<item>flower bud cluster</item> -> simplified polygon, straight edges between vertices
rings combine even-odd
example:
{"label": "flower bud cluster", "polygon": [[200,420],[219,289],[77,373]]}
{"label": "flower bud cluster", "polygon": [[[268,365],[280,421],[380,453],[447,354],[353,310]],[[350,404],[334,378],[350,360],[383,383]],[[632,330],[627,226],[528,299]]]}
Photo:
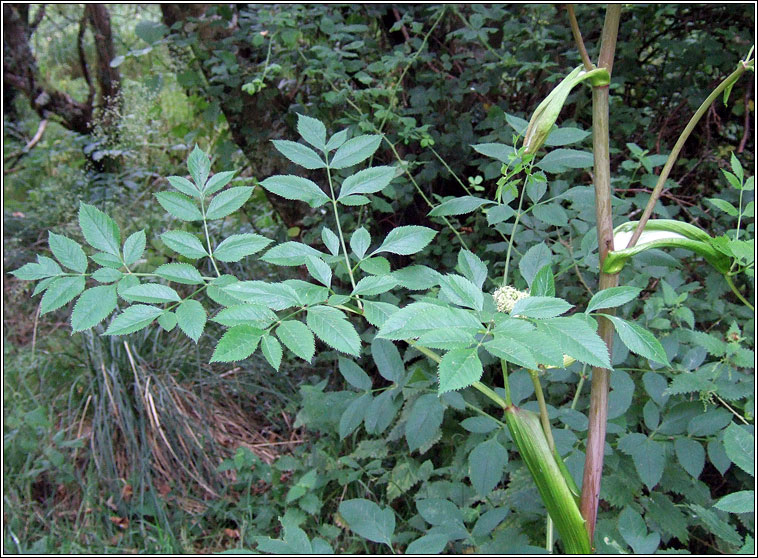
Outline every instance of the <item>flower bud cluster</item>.
{"label": "flower bud cluster", "polygon": [[493,294],[493,296],[497,305],[497,310],[500,312],[510,313],[513,309],[516,303],[520,300],[530,296],[528,292],[518,290],[510,286],[504,286],[497,289]]}

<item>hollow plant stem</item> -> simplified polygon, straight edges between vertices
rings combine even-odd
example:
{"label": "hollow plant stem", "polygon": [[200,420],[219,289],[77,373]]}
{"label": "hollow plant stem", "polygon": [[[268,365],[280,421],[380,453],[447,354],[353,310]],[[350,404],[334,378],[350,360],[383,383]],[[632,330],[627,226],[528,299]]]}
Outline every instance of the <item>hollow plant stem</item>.
{"label": "hollow plant stem", "polygon": [[[593,541],[602,473],[607,422],[607,410],[610,379],[610,370],[599,367],[593,367],[591,386],[588,432],[580,508],[591,541]],[[609,144],[609,86],[592,87],[593,113],[593,128],[594,181],[600,269],[608,251],[613,250],[613,233]],[[611,74],[622,5],[608,5],[602,33],[598,67],[607,69]],[[600,318],[598,332],[611,354],[614,331],[610,321]],[[617,286],[618,275],[601,273],[599,279],[599,290]]]}

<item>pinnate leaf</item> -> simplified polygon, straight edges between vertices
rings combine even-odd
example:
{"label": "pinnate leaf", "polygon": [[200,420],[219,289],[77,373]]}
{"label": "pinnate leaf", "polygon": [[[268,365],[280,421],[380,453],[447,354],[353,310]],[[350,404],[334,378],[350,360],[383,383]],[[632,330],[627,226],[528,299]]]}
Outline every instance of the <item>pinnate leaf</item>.
{"label": "pinnate leaf", "polygon": [[395,173],[394,167],[386,166],[369,167],[350,176],[343,181],[338,199],[342,199],[353,194],[362,194],[375,193],[384,189],[394,177]]}
{"label": "pinnate leaf", "polygon": [[252,233],[233,234],[221,242],[215,249],[213,254],[216,259],[225,262],[239,262],[242,258],[260,251],[273,241],[260,235]]}
{"label": "pinnate leaf", "polygon": [[347,141],[338,148],[334,155],[330,164],[330,168],[340,169],[355,165],[363,161],[372,155],[378,148],[381,142],[381,136],[377,135],[363,135],[351,139]]}
{"label": "pinnate leaf", "polygon": [[438,232],[426,227],[414,225],[397,227],[389,233],[382,244],[374,253],[383,252],[388,252],[403,255],[411,255],[423,250],[430,243]]}
{"label": "pinnate leaf", "polygon": [[242,360],[246,358],[254,353],[263,334],[262,330],[249,325],[237,325],[226,331],[219,341],[209,362],[230,362]]}
{"label": "pinnate leaf", "polygon": [[204,308],[202,304],[195,300],[188,299],[183,301],[176,309],[175,312],[178,324],[181,330],[194,341],[197,342],[205,327],[207,316]]}
{"label": "pinnate leaf", "polygon": [[325,163],[317,153],[307,146],[288,140],[271,140],[275,148],[290,161],[307,169],[311,170],[325,168]]}
{"label": "pinnate leaf", "polygon": [[344,353],[354,356],[359,356],[361,344],[360,339],[354,327],[346,318],[343,312],[335,308],[324,306],[313,306],[307,310],[307,325],[319,338],[330,346]]}
{"label": "pinnate leaf", "polygon": [[316,183],[308,179],[292,175],[275,175],[264,180],[259,184],[267,190],[286,199],[306,202],[313,208],[319,207],[331,199],[326,195]]}
{"label": "pinnate leaf", "polygon": [[138,331],[148,326],[164,312],[161,309],[153,306],[139,304],[135,304],[127,308],[113,319],[105,333],[108,335],[124,335]]}
{"label": "pinnate leaf", "polygon": [[78,299],[74,307],[71,317],[71,325],[74,332],[82,331],[93,327],[101,322],[116,309],[117,302],[116,285],[106,285],[93,287],[84,291]]}
{"label": "pinnate leaf", "polygon": [[80,203],[79,216],[79,224],[84,237],[89,245],[101,251],[112,255],[118,258],[120,246],[120,233],[117,225],[110,217],[95,207],[84,203]]}
{"label": "pinnate leaf", "polygon": [[195,203],[188,197],[182,194],[175,192],[168,191],[156,193],[155,196],[163,208],[169,213],[176,218],[185,221],[198,221],[203,219],[202,213]]}
{"label": "pinnate leaf", "polygon": [[275,332],[281,342],[291,351],[297,356],[306,361],[310,362],[315,352],[315,340],[312,332],[306,325],[299,321],[295,320],[287,320],[282,322]]}
{"label": "pinnate leaf", "polygon": [[194,235],[185,231],[177,231],[173,230],[162,233],[161,238],[167,246],[176,252],[190,259],[198,259],[208,255],[200,240]]}
{"label": "pinnate leaf", "polygon": [[138,261],[143,255],[146,245],[146,236],[144,230],[140,230],[129,236],[124,243],[123,252],[124,258],[124,262],[127,266],[132,265]]}
{"label": "pinnate leaf", "polygon": [[85,278],[82,276],[76,276],[72,277],[60,277],[51,282],[43,296],[40,305],[40,316],[59,308],[69,302],[83,291],[85,287]]}
{"label": "pinnate leaf", "polygon": [[87,268],[87,257],[80,244],[62,235],[58,235],[49,230],[49,245],[51,250],[60,263],[67,268],[79,273],[85,273]]}
{"label": "pinnate leaf", "polygon": [[438,368],[439,380],[439,384],[438,393],[440,394],[450,391],[461,389],[469,386],[480,379],[483,373],[482,365],[477,353],[476,347],[469,349],[458,349],[450,351],[443,356]]}
{"label": "pinnate leaf", "polygon": [[173,282],[192,285],[203,284],[204,281],[199,271],[192,265],[184,263],[170,263],[159,266],[154,273],[160,277]]}
{"label": "pinnate leaf", "polygon": [[237,210],[248,200],[252,193],[253,187],[232,187],[220,193],[213,198],[206,213],[206,219],[217,219],[225,217]]}

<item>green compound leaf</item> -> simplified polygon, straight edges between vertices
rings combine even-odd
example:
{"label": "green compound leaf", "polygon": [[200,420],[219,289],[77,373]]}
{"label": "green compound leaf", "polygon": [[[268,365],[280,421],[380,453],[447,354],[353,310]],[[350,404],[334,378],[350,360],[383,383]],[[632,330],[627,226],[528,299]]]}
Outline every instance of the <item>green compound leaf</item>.
{"label": "green compound leaf", "polygon": [[120,233],[117,225],[110,217],[95,207],[84,203],[80,203],[79,216],[79,224],[85,239],[90,246],[104,252],[119,258],[120,238]]}
{"label": "green compound leaf", "polygon": [[487,268],[480,258],[471,252],[465,249],[461,249],[457,257],[458,269],[462,274],[481,290],[488,274]]}
{"label": "green compound leaf", "polygon": [[319,257],[322,253],[315,249],[305,244],[298,242],[290,241],[275,246],[268,250],[260,259],[271,264],[283,266],[297,266],[305,264],[308,256]]}
{"label": "green compound leaf", "polygon": [[188,197],[182,194],[175,192],[168,191],[156,193],[155,196],[163,208],[174,217],[183,221],[199,221],[203,220],[203,216],[200,210],[195,203]]}
{"label": "green compound leaf", "polygon": [[181,193],[200,200],[202,196],[200,191],[196,188],[194,184],[185,178],[178,176],[169,176],[167,179],[170,185]]}
{"label": "green compound leaf", "polygon": [[469,311],[463,309],[443,306],[422,302],[415,302],[389,316],[380,328],[377,337],[394,340],[404,340],[410,338],[416,338],[426,333],[446,329],[456,329],[473,334],[477,333],[482,327],[481,322]]}
{"label": "green compound leaf", "polygon": [[338,361],[339,365],[339,372],[348,383],[359,390],[365,391],[370,390],[372,386],[372,382],[369,376],[365,373],[361,367],[357,365],[354,361],[340,357]]}
{"label": "green compound leaf", "polygon": [[750,433],[744,428],[732,423],[727,428],[725,432],[723,441],[725,450],[727,455],[732,462],[750,475],[754,475],[754,468],[755,464],[754,453],[754,435]]}
{"label": "green compound leaf", "polygon": [[214,250],[213,255],[217,260],[225,262],[239,262],[242,258],[255,253],[261,250],[267,246],[273,241],[260,235],[252,233],[244,233],[230,236],[220,243]]}
{"label": "green compound leaf", "polygon": [[236,172],[237,171],[226,171],[224,172],[220,172],[211,177],[206,184],[203,192],[204,196],[208,196],[220,190],[230,182]]}
{"label": "green compound leaf", "polygon": [[730,513],[754,513],[755,493],[753,490],[744,490],[729,494],[721,498],[714,506],[714,507]]}
{"label": "green compound leaf", "polygon": [[283,310],[292,306],[296,306],[300,305],[300,301],[296,293],[292,287],[281,283],[267,283],[263,281],[240,281],[224,287],[224,291],[241,301],[252,302],[263,304],[274,310]]}
{"label": "green compound leaf", "polygon": [[204,284],[202,276],[198,270],[192,265],[185,263],[169,263],[159,266],[154,272],[157,276],[176,283],[194,285]]}
{"label": "green compound leaf", "polygon": [[181,330],[194,341],[197,342],[205,327],[207,316],[204,307],[199,301],[191,300],[185,300],[176,308],[175,312],[178,324]]}
{"label": "green compound leaf", "polygon": [[293,320],[287,320],[282,322],[275,332],[281,342],[291,351],[297,356],[309,363],[315,354],[315,340],[312,332],[306,325],[299,321]]}
{"label": "green compound leaf", "polygon": [[312,170],[324,168],[326,167],[325,163],[317,153],[307,146],[288,140],[271,140],[275,148],[290,161],[307,169]]}
{"label": "green compound leaf", "polygon": [[363,135],[349,140],[339,147],[331,159],[330,167],[334,169],[340,169],[356,165],[371,156],[378,148],[381,142],[381,136],[377,135]]}
{"label": "green compound leaf", "polygon": [[114,255],[103,252],[97,252],[90,257],[93,261],[99,265],[115,269],[122,267],[122,263],[119,257]]}
{"label": "green compound leaf", "polygon": [[650,490],[657,485],[662,476],[665,463],[665,457],[664,446],[659,442],[650,439],[643,434],[637,433],[629,433],[618,440],[618,449],[632,457],[635,467],[641,479]]}
{"label": "green compound leaf", "polygon": [[106,332],[107,335],[124,335],[136,332],[148,326],[163,313],[162,309],[152,306],[137,304],[128,307],[111,322]]}
{"label": "green compound leaf", "polygon": [[276,315],[266,306],[259,304],[249,303],[231,306],[221,311],[211,320],[217,323],[229,327],[242,324],[252,325],[262,329],[273,323],[277,319]]}
{"label": "green compound leaf", "polygon": [[461,196],[445,201],[430,211],[428,215],[433,217],[438,216],[448,216],[468,214],[485,205],[495,204],[495,202],[472,196]]}
{"label": "green compound leaf", "polygon": [[61,275],[63,272],[59,264],[54,260],[48,257],[37,255],[37,263],[28,263],[11,273],[20,280],[35,280],[44,279],[56,276]]}
{"label": "green compound leaf", "polygon": [[371,239],[369,232],[363,227],[359,227],[352,235],[350,239],[350,246],[352,251],[359,259],[363,259],[364,256],[370,245]]}
{"label": "green compound leaf", "polygon": [[310,206],[314,208],[318,207],[331,200],[321,189],[316,183],[308,179],[292,175],[275,175],[264,180],[259,184],[267,190],[286,199],[306,202]]}
{"label": "green compound leaf", "polygon": [[207,155],[196,145],[195,146],[188,159],[188,169],[196,185],[203,190],[210,171],[210,161]]}
{"label": "green compound leaf", "polygon": [[642,289],[628,286],[622,286],[618,287],[613,287],[602,290],[596,293],[589,302],[585,313],[589,313],[599,309],[610,308],[614,308],[620,306],[637,298]]}
{"label": "green compound leaf", "polygon": [[124,243],[123,251],[124,257],[124,262],[127,266],[132,265],[138,261],[143,255],[146,245],[146,236],[144,230],[140,230],[129,236]]}
{"label": "green compound leaf", "polygon": [[49,231],[49,245],[52,252],[61,264],[67,268],[79,273],[85,273],[87,268],[87,257],[80,244],[62,235],[59,235]]}
{"label": "green compound leaf", "polygon": [[606,318],[611,320],[622,342],[626,345],[629,350],[646,358],[665,365],[669,364],[667,356],[662,346],[653,334],[636,324],[608,314]]}
{"label": "green compound leaf", "polygon": [[331,136],[326,145],[326,150],[331,151],[339,147],[344,144],[347,138],[347,129],[343,129]]}
{"label": "green compound leaf", "polygon": [[705,450],[702,445],[698,441],[687,438],[679,438],[674,441],[674,446],[678,461],[682,466],[693,478],[697,479],[703,470],[705,463]]}
{"label": "green compound leaf", "polygon": [[424,249],[434,238],[437,232],[427,227],[412,225],[395,228],[389,233],[380,247],[373,252],[374,254],[380,252],[388,252],[403,255],[412,255]]}
{"label": "green compound leaf", "polygon": [[274,337],[268,334],[265,334],[261,339],[261,350],[268,363],[277,371],[278,371],[281,364],[283,353],[282,347],[279,341]]}
{"label": "green compound leaf", "polygon": [[377,295],[389,291],[397,285],[397,281],[390,275],[381,275],[379,276],[371,276],[363,277],[356,285],[351,295]]}
{"label": "green compound leaf", "polygon": [[307,309],[306,323],[316,336],[330,346],[340,351],[353,356],[359,356],[361,345],[360,339],[354,327],[346,318],[343,312],[334,308],[326,306],[314,306]]}
{"label": "green compound leaf", "polygon": [[630,507],[626,507],[619,516],[618,521],[618,528],[619,532],[627,543],[631,546],[635,554],[644,554],[649,555],[653,554],[658,547],[660,542],[660,533],[649,533],[644,520],[639,514]]}
{"label": "green compound leaf", "polygon": [[328,264],[319,258],[312,256],[306,256],[306,266],[310,275],[328,288],[331,286],[332,275],[332,271]]}
{"label": "green compound leaf", "polygon": [[50,283],[41,300],[40,309],[40,315],[43,315],[61,307],[69,302],[83,291],[85,287],[85,278],[81,276],[73,277],[59,277]]}
{"label": "green compound leaf", "polygon": [[350,195],[342,198],[338,200],[341,204],[349,206],[357,206],[366,205],[372,202],[368,197],[362,195],[356,194],[358,195]]}
{"label": "green compound leaf", "polygon": [[188,232],[171,230],[164,233],[161,236],[162,241],[170,248],[181,255],[191,259],[198,259],[208,255],[200,240],[194,235]]}
{"label": "green compound leaf", "polygon": [[414,403],[409,414],[405,429],[405,437],[411,452],[417,450],[437,437],[442,423],[444,412],[444,408],[437,395],[433,394],[423,394]]}
{"label": "green compound leaf", "polygon": [[338,506],[339,514],[356,534],[363,538],[390,546],[395,527],[395,514],[391,508],[381,508],[374,502],[364,499],[354,499],[344,501]]}
{"label": "green compound leaf", "polygon": [[251,196],[253,189],[252,187],[234,187],[221,192],[212,199],[210,204],[206,213],[206,218],[211,220],[223,218],[238,210]]}
{"label": "green compound leaf", "polygon": [[92,273],[92,278],[100,283],[111,283],[119,280],[123,277],[123,273],[115,269],[111,268],[104,267],[96,270]]}
{"label": "green compound leaf", "polygon": [[83,292],[75,304],[71,317],[71,325],[74,332],[84,331],[93,327],[101,322],[116,309],[117,302],[116,285],[107,285],[105,286],[99,286],[88,289]]}
{"label": "green compound leaf", "polygon": [[326,150],[326,127],[322,122],[314,118],[302,114],[298,114],[298,118],[297,129],[302,138],[316,148],[322,151]]}
{"label": "green compound leaf", "polygon": [[324,244],[330,252],[331,254],[335,256],[339,255],[340,245],[339,239],[336,234],[331,231],[328,227],[324,226],[321,233],[322,240]]}
{"label": "green compound leaf", "polygon": [[551,266],[548,264],[541,268],[534,277],[530,286],[530,295],[532,296],[555,297],[555,284]]}
{"label": "green compound leaf", "polygon": [[340,200],[352,194],[366,194],[379,192],[389,185],[395,174],[395,168],[388,166],[377,166],[362,170],[348,177],[343,181],[338,198]]}
{"label": "green compound leaf", "polygon": [[122,292],[122,297],[129,301],[150,303],[179,302],[181,299],[176,291],[170,287],[160,284],[150,283],[135,286],[127,289]]}
{"label": "green compound leaf", "polygon": [[162,315],[158,317],[158,323],[164,330],[168,332],[172,331],[177,324],[177,318],[175,313],[170,311],[165,311]]}
{"label": "green compound leaf", "polygon": [[263,334],[262,330],[245,324],[235,326],[226,331],[218,343],[211,358],[210,362],[230,362],[242,360],[246,358],[254,353]]}
{"label": "green compound leaf", "polygon": [[469,280],[462,276],[454,274],[449,274],[441,278],[441,287],[440,294],[442,298],[454,304],[480,311],[482,310],[484,301],[484,296],[480,288]]}
{"label": "green compound leaf", "polygon": [[355,398],[347,407],[340,417],[338,432],[341,440],[353,433],[360,425],[364,419],[369,406],[372,401],[372,397],[370,393],[365,393]]}
{"label": "green compound leaf", "polygon": [[438,393],[440,394],[450,391],[461,389],[469,386],[480,379],[483,373],[483,368],[478,356],[478,351],[476,347],[469,349],[458,349],[450,351],[443,356],[438,368],[439,380],[439,384]]}
{"label": "green compound leaf", "polygon": [[610,361],[606,345],[593,329],[584,321],[576,317],[560,317],[535,322],[538,332],[546,334],[547,338],[565,354],[590,365],[610,368]]}
{"label": "green compound leaf", "polygon": [[511,316],[520,316],[541,319],[553,318],[562,314],[569,310],[573,306],[564,300],[559,298],[536,296],[531,296],[517,301],[511,312]]}
{"label": "green compound leaf", "polygon": [[505,465],[507,464],[508,456],[507,450],[495,439],[491,439],[477,445],[471,452],[468,459],[469,467],[469,477],[475,489],[480,496],[485,497],[494,489],[501,480]]}

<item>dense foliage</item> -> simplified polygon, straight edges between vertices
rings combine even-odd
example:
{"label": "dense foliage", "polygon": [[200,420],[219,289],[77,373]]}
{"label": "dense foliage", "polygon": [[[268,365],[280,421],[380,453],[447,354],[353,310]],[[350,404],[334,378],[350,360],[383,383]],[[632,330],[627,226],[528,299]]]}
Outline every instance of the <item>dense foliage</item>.
{"label": "dense foliage", "polygon": [[[5,265],[19,279],[40,280],[33,294],[43,293],[33,328],[18,315],[35,313],[16,279],[5,276],[5,388],[6,551],[45,551],[64,538],[72,551],[127,547],[171,551],[244,547],[266,552],[461,552],[470,548],[493,553],[539,552],[544,547],[545,511],[529,471],[493,401],[506,396],[499,361],[509,362],[509,399],[536,412],[543,391],[557,451],[574,481],[581,485],[590,366],[612,366],[606,462],[595,545],[598,552],[749,552],[753,547],[754,316],[744,303],[754,296],[752,77],[740,81],[709,110],[683,151],[656,209],[657,217],[697,225],[727,267],[710,266],[686,244],[660,243],[628,259],[616,291],[597,291],[598,253],[591,174],[590,99],[586,88],[574,88],[542,152],[533,157],[518,150],[531,111],[578,62],[566,16],[553,6],[201,6],[166,5],[162,8],[111,7],[115,47],[106,66],[119,69],[118,101],[94,105],[88,134],[52,122],[38,145],[27,146],[40,117],[56,121],[55,110],[24,102],[20,89],[6,118]],[[751,48],[752,11],[744,6],[632,6],[625,8],[611,84],[611,130],[614,225],[637,219],[674,142],[694,109]],[[88,97],[95,88],[83,61],[108,57],[85,32],[103,30],[102,21],[76,7],[51,6],[23,22],[47,90]],[[303,438],[265,456],[248,439],[226,448],[211,432],[212,399],[252,409],[280,435],[298,428]],[[591,52],[602,26],[602,10],[587,5],[576,12]],[[595,332],[598,309],[617,308],[612,355]],[[503,284],[531,292],[505,314],[492,294]],[[66,319],[76,335],[60,336],[55,323]]]}

